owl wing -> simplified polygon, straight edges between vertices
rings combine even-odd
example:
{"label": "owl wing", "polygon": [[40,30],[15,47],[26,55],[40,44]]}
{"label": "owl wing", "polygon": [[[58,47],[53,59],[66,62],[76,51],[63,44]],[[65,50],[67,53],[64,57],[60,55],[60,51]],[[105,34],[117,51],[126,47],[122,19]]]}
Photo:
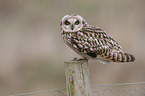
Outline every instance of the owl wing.
{"label": "owl wing", "polygon": [[104,60],[112,61],[117,62],[130,62],[135,60],[135,57],[133,55],[126,53],[123,52],[121,47],[114,39],[109,36],[108,37],[105,31],[104,31],[100,28],[92,26],[87,26],[86,28],[85,26],[83,30],[82,30],[85,35],[86,33],[88,37],[87,42],[89,42],[90,46],[89,48],[90,48],[87,54],[88,55],[92,57],[95,55],[93,54],[97,54],[96,58],[98,55],[99,57],[99,59]]}
{"label": "owl wing", "polygon": [[101,51],[100,52],[99,54],[103,53],[106,51],[103,52],[103,50],[112,49],[120,51],[123,49],[121,47],[114,39],[107,35],[105,31],[98,27],[90,26],[86,26],[88,27],[84,27],[83,32],[87,34],[88,36],[88,41],[91,43],[93,43],[93,46],[91,47],[97,47],[97,51]]}

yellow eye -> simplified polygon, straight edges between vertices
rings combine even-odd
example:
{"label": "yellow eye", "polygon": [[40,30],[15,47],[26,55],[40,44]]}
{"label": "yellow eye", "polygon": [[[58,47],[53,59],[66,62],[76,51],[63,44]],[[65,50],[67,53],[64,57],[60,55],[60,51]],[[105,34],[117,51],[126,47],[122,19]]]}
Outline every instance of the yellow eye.
{"label": "yellow eye", "polygon": [[66,20],[65,23],[65,25],[69,25],[71,23]]}
{"label": "yellow eye", "polygon": [[78,19],[75,23],[77,26],[79,23]]}

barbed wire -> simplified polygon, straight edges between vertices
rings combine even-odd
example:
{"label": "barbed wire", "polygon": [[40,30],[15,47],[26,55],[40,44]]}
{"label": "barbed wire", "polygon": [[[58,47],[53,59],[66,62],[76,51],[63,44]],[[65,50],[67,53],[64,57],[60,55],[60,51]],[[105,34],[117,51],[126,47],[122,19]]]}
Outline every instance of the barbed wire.
{"label": "barbed wire", "polygon": [[[94,90],[96,91],[92,91],[92,96],[94,95],[94,96],[98,95],[96,96],[145,96],[145,87],[131,88],[124,88],[120,89],[106,88],[107,87],[111,87],[115,86],[119,87],[117,86],[130,85],[145,84],[145,82],[136,82],[132,83],[124,83],[116,84],[100,85],[95,85],[91,86],[92,90],[94,88],[98,88]],[[24,93],[12,95],[8,95],[11,96],[21,96],[35,94],[47,92],[54,92],[54,95],[50,95],[52,96],[67,96],[66,93],[66,88],[62,88],[60,89],[56,89],[50,90],[40,91],[34,92]],[[102,89],[100,91],[100,88],[104,88]]]}

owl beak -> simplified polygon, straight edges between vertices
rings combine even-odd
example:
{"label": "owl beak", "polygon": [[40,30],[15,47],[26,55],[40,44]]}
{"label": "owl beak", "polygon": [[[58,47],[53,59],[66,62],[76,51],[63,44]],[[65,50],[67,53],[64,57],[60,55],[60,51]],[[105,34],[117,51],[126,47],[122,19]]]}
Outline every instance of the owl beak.
{"label": "owl beak", "polygon": [[74,28],[73,23],[71,26],[72,31]]}

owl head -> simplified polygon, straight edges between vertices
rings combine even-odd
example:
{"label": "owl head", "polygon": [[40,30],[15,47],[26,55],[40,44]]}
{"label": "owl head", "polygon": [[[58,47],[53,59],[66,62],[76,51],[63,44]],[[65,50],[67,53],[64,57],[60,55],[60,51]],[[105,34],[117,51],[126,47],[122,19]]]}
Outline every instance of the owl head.
{"label": "owl head", "polygon": [[85,21],[80,15],[74,14],[67,14],[69,15],[65,15],[62,19],[61,24],[61,28],[66,32],[76,32],[82,29],[85,23]]}

